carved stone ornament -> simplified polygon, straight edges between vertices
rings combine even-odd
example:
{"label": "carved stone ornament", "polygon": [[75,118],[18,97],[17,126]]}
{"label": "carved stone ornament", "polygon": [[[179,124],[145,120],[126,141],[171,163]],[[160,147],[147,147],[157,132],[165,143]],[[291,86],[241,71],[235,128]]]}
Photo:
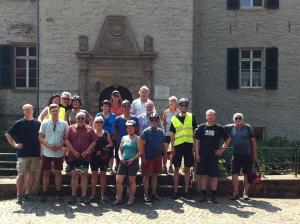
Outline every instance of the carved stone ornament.
{"label": "carved stone ornament", "polygon": [[153,37],[152,37],[149,35],[145,35],[144,38],[144,52],[153,52]]}
{"label": "carved stone ornament", "polygon": [[88,37],[84,35],[80,35],[79,38],[79,50],[82,51],[88,51],[89,48],[88,43]]}

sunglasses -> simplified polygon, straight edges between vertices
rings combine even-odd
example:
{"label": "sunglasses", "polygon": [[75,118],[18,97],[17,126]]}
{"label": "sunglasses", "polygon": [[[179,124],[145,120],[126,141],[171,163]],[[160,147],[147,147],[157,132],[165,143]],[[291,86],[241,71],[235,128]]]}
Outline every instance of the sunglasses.
{"label": "sunglasses", "polygon": [[66,100],[70,100],[70,98],[66,98],[64,97],[61,99]]}
{"label": "sunglasses", "polygon": [[53,132],[55,132],[57,124],[58,123],[54,123],[53,130]]}
{"label": "sunglasses", "polygon": [[242,117],[238,116],[240,117],[235,117],[235,120],[242,120]]}
{"label": "sunglasses", "polygon": [[151,122],[159,122],[159,119],[150,119]]}
{"label": "sunglasses", "polygon": [[121,107],[126,108],[130,108],[132,106],[128,105],[124,105]]}
{"label": "sunglasses", "polygon": [[103,121],[95,121],[94,123],[98,124],[103,123]]}
{"label": "sunglasses", "polygon": [[184,104],[182,104],[178,106],[182,107],[188,107],[188,105]]}
{"label": "sunglasses", "polygon": [[121,96],[117,94],[113,94],[114,97],[119,97]]}
{"label": "sunglasses", "polygon": [[85,118],[83,117],[78,117],[77,120],[85,120]]}

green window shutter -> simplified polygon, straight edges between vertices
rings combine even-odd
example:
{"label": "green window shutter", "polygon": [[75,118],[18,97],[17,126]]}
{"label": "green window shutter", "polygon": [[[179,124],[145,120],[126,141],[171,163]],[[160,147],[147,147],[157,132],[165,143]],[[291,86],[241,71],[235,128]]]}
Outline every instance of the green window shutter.
{"label": "green window shutter", "polygon": [[279,0],[266,0],[265,3],[265,8],[270,9],[279,9]]}
{"label": "green window shutter", "polygon": [[227,0],[227,9],[230,10],[238,10],[240,6],[240,0]]}
{"label": "green window shutter", "polygon": [[239,87],[239,48],[228,48],[227,51],[227,89],[238,89]]}
{"label": "green window shutter", "polygon": [[268,89],[278,89],[278,48],[266,48],[265,52],[266,56],[265,61],[266,66],[265,75],[265,88]]}
{"label": "green window shutter", "polygon": [[0,88],[12,88],[12,84],[13,70],[12,65],[13,67],[13,47],[9,45],[0,45]]}

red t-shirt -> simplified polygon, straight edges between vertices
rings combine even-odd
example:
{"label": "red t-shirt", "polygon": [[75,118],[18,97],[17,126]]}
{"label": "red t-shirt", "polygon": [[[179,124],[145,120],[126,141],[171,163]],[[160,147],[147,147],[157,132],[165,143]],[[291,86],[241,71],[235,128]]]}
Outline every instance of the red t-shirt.
{"label": "red t-shirt", "polygon": [[[75,150],[81,154],[83,152],[89,147],[92,142],[96,142],[98,139],[98,137],[90,126],[86,125],[82,127],[78,127],[78,126],[79,125],[75,124],[69,127],[67,134],[67,138],[70,142]],[[70,162],[77,159],[71,152],[68,158]],[[89,154],[84,158],[82,159],[89,161],[90,161],[90,154]]]}

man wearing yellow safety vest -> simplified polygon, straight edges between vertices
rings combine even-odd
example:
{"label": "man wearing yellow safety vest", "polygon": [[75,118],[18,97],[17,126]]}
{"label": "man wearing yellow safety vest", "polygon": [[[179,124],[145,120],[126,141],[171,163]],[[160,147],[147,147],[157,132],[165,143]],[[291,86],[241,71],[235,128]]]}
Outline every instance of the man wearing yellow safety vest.
{"label": "man wearing yellow safety vest", "polygon": [[173,163],[175,168],[174,177],[174,189],[173,198],[175,199],[179,196],[178,193],[179,169],[181,165],[182,157],[184,157],[184,174],[185,172],[184,180],[185,184],[184,197],[188,198],[192,197],[189,191],[190,169],[194,165],[193,142],[194,131],[197,127],[197,124],[195,118],[191,113],[187,112],[188,108],[189,100],[185,98],[181,98],[178,102],[180,111],[180,113],[172,117],[171,121],[170,132],[171,146],[173,158]]}

